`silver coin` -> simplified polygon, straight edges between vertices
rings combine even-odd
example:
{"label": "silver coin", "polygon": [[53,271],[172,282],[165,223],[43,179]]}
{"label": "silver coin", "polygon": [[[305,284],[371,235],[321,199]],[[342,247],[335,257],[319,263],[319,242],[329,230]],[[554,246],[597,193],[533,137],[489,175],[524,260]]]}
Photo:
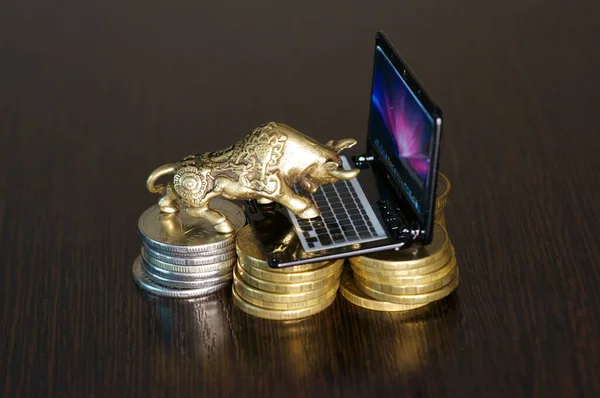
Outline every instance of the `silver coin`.
{"label": "silver coin", "polygon": [[[161,213],[158,205],[154,205],[145,211],[141,216],[138,222],[138,228],[141,238],[147,245],[160,251],[173,253],[178,255],[210,252],[231,245],[235,240],[235,233],[223,234],[216,232],[213,226],[206,220],[191,216],[183,209],[177,213],[171,214]],[[213,198],[209,204],[210,208],[221,213],[227,217],[233,225],[236,233],[245,224],[246,218],[242,209],[233,202],[219,198]]]}
{"label": "silver coin", "polygon": [[186,256],[175,256],[174,253],[163,253],[153,249],[144,244],[142,246],[142,252],[146,254],[145,257],[151,257],[169,264],[187,266],[195,266],[220,263],[236,257],[235,247],[234,245],[228,246],[234,249],[232,250],[211,256],[198,255],[194,257]]}
{"label": "silver coin", "polygon": [[[208,264],[188,265],[180,265],[176,258],[170,259],[170,257],[168,262],[161,259],[165,257],[158,258],[146,247],[142,246],[142,252],[141,250],[142,257],[145,261],[159,268],[169,271],[189,273],[200,272],[208,272],[221,270],[225,268],[231,268],[238,257],[234,253],[232,257],[231,253],[227,255],[224,260]],[[216,260],[220,260],[220,258],[216,258]]]}
{"label": "silver coin", "polygon": [[170,263],[149,255],[149,253],[143,246],[141,253],[143,259],[154,266],[167,271],[182,273],[201,273],[219,271],[232,268],[235,263],[237,258],[235,255],[231,258],[222,261],[209,264],[193,265],[181,265]]}
{"label": "silver coin", "polygon": [[184,289],[176,289],[170,288],[157,284],[148,277],[142,265],[141,256],[138,256],[133,264],[133,276],[134,280],[139,287],[148,292],[159,296],[173,298],[191,298],[205,296],[216,292],[230,285],[230,281],[204,288]]}
{"label": "silver coin", "polygon": [[191,281],[181,280],[173,280],[154,272],[147,264],[142,261],[142,266],[147,276],[156,283],[163,286],[182,289],[205,288],[223,283],[232,279],[233,278],[232,274],[226,274],[216,277],[204,279],[200,279]]}
{"label": "silver coin", "polygon": [[197,252],[182,253],[169,251],[161,251],[161,249],[154,247],[148,246],[144,239],[142,239],[142,245],[150,250],[154,253],[156,253],[165,257],[170,257],[177,256],[174,258],[181,258],[183,262],[187,259],[194,259],[201,258],[218,256],[226,254],[229,254],[233,251],[235,251],[235,243],[233,243],[211,251]]}
{"label": "silver coin", "polygon": [[193,281],[212,278],[219,277],[232,273],[234,262],[231,262],[230,266],[226,268],[208,271],[206,272],[179,272],[168,270],[158,267],[147,261],[145,257],[142,255],[144,266],[152,273],[163,277],[170,280]]}

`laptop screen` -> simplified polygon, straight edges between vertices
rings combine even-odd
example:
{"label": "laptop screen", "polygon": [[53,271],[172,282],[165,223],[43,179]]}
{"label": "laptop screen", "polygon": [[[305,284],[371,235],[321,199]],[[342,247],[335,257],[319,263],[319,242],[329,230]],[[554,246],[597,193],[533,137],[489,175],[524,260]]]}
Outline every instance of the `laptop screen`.
{"label": "laptop screen", "polygon": [[402,190],[409,202],[418,214],[422,214],[426,192],[429,171],[432,166],[431,158],[435,127],[434,120],[411,90],[407,83],[380,46],[378,45],[375,52],[369,124],[369,138],[382,159],[386,163],[392,175]]}

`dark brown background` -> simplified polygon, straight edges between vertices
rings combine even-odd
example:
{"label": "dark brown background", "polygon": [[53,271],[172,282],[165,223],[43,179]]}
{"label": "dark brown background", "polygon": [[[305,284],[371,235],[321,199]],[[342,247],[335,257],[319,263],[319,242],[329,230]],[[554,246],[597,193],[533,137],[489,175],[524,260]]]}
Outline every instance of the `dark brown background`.
{"label": "dark brown background", "polygon": [[[476,0],[436,1],[317,2],[245,1],[215,3],[196,0],[15,1],[0,1],[0,395],[12,397],[207,396],[538,396],[598,396],[600,359],[599,219],[600,123],[598,115],[600,8],[595,1],[508,0],[490,3]],[[459,292],[426,312],[412,316],[369,312],[352,306],[340,297],[329,310],[299,323],[281,324],[250,318],[232,306],[228,291],[200,303],[147,298],[132,282],[131,265],[141,245],[136,235],[137,217],[157,198],[145,191],[144,180],[152,168],[191,153],[218,149],[237,140],[252,128],[269,120],[285,122],[320,140],[365,136],[374,34],[379,28],[385,31],[443,109],[446,117],[440,167],[454,185],[446,218],[461,270]]]}

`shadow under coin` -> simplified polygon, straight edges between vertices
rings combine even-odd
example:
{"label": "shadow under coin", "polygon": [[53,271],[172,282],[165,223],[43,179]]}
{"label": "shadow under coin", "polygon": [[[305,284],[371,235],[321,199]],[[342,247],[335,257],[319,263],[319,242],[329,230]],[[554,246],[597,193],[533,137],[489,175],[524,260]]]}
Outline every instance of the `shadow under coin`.
{"label": "shadow under coin", "polygon": [[158,335],[163,346],[170,352],[178,352],[183,355],[194,357],[206,357],[214,355],[223,349],[225,343],[231,336],[227,318],[223,310],[223,302],[222,293],[231,287],[227,287],[220,291],[204,297],[189,299],[168,299],[155,296],[144,292],[144,296],[154,308],[157,317]]}
{"label": "shadow under coin", "polygon": [[319,378],[331,368],[331,346],[329,342],[332,337],[327,335],[332,333],[331,320],[332,306],[315,315],[297,320],[281,321],[268,320],[255,317],[244,312],[231,303],[231,323],[235,337],[240,349],[238,360],[243,361],[240,368],[248,370],[247,378],[255,374],[269,374],[270,379],[275,378],[291,385],[298,385],[307,380],[313,380]]}
{"label": "shadow under coin", "polygon": [[383,312],[368,310],[354,305],[340,297],[341,310],[346,313],[344,325],[335,325],[336,328],[345,328],[345,332],[339,335],[339,350],[344,353],[351,352],[351,355],[344,355],[347,367],[358,369],[362,368],[365,362],[375,358],[377,371],[382,377],[385,373],[408,376],[421,373],[432,360],[432,356],[443,356],[446,349],[452,345],[453,341],[452,335],[460,320],[459,298],[455,291],[444,299],[414,310],[402,312]]}

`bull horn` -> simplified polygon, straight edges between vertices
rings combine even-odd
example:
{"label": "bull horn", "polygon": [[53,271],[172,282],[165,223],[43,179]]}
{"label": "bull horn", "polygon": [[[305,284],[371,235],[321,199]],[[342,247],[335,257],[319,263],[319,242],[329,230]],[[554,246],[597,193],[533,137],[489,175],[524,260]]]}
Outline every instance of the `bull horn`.
{"label": "bull horn", "polygon": [[349,138],[345,138],[347,139],[343,139],[335,141],[332,140],[328,141],[326,145],[332,148],[336,153],[340,153],[343,150],[351,147],[355,145],[356,145],[357,141],[355,139]]}
{"label": "bull horn", "polygon": [[345,170],[341,169],[337,169],[333,170],[329,170],[328,173],[333,176],[341,180],[349,180],[356,177],[359,174],[360,170],[358,169]]}

